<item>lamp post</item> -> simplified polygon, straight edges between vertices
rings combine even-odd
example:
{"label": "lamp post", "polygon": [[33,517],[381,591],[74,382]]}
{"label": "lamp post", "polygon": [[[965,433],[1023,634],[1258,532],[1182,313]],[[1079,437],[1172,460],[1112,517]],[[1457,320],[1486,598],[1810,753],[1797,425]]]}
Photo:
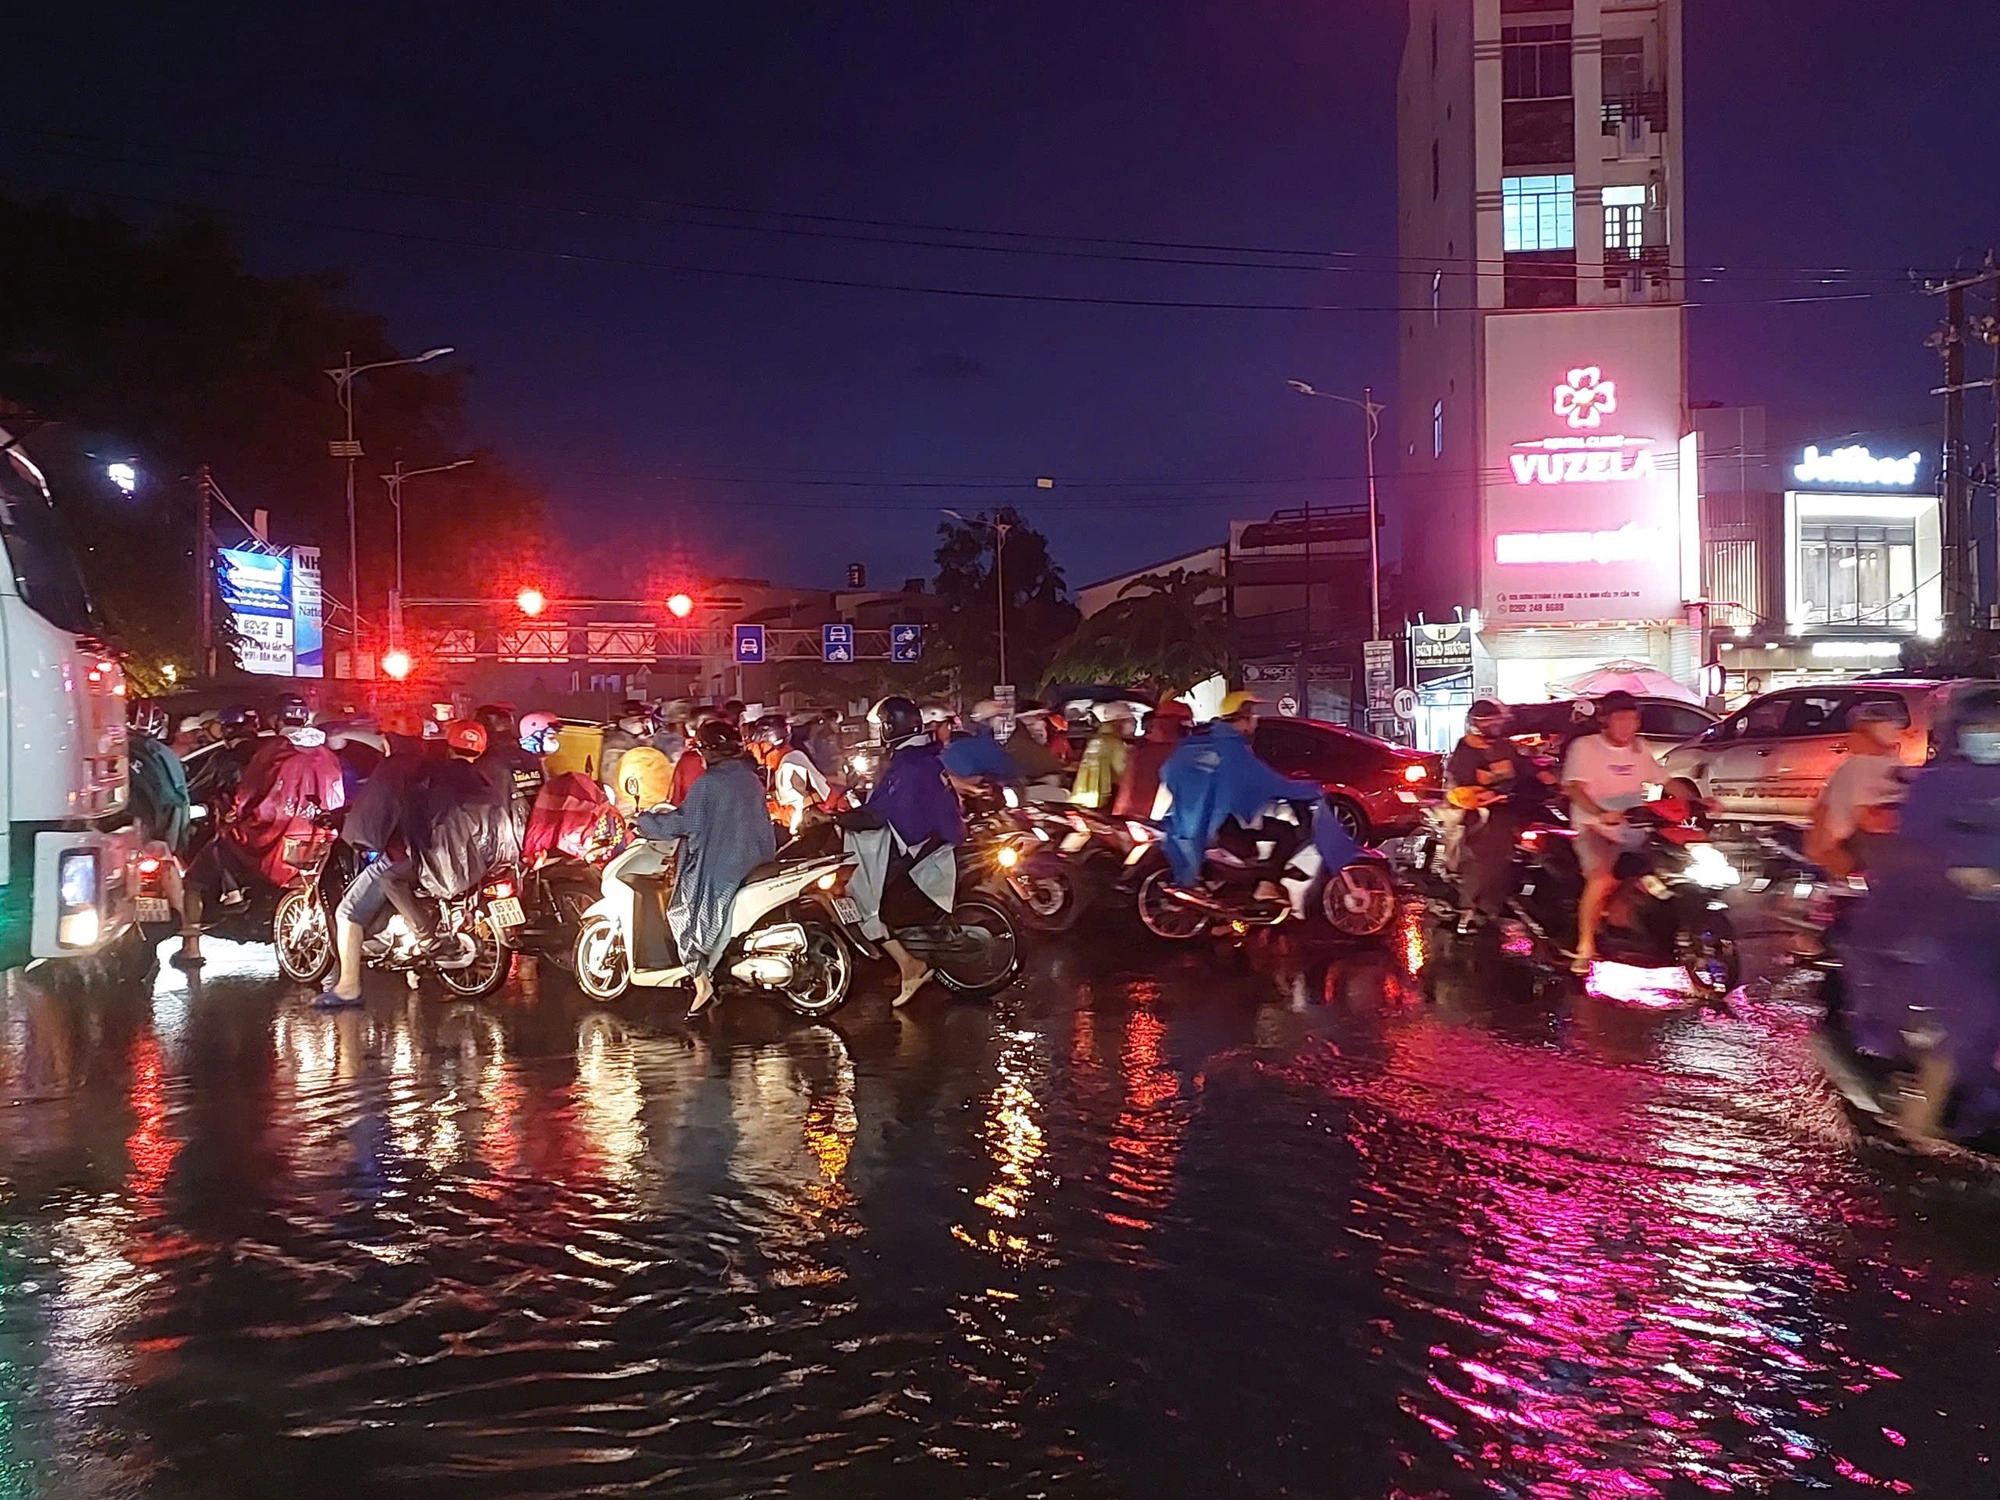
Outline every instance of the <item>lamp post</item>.
{"label": "lamp post", "polygon": [[[444,464],[406,472],[398,459],[391,474],[381,475],[395,514],[395,595],[399,602],[404,593],[403,525],[401,492],[403,483],[411,478],[451,471],[472,464],[475,460],[469,457]],[[399,611],[391,611],[391,624],[397,628],[392,631],[392,646],[400,644]]]}
{"label": "lamp post", "polygon": [[329,444],[331,453],[346,460],[345,495],[348,542],[350,641],[358,640],[359,609],[358,586],[358,546],[355,486],[355,462],[362,452],[355,437],[352,392],[353,379],[359,374],[384,368],[417,365],[455,353],[451,345],[431,349],[418,356],[373,362],[359,366],[353,364],[351,351],[344,353],[342,366],[324,371],[335,384],[336,395],[345,419],[345,438]]}
{"label": "lamp post", "polygon": [[995,532],[995,563],[998,629],[997,634],[998,682],[1003,685],[1007,681],[1005,627],[1004,544],[1007,535],[1017,524],[980,516],[968,517],[955,510],[946,509],[944,513],[968,525],[983,526]]}
{"label": "lamp post", "polygon": [[[1339,402],[1360,409],[1366,418],[1366,467],[1368,494],[1371,622],[1371,639],[1381,639],[1381,616],[1379,550],[1379,522],[1375,457],[1375,441],[1379,432],[1381,415],[1387,406],[1373,401],[1372,386],[1364,388],[1364,396],[1359,399],[1319,390],[1304,381],[1290,380],[1289,386],[1302,395]],[[1308,507],[1308,537],[1310,537],[1310,507]],[[1308,611],[1310,607],[1310,579],[1308,579]]]}

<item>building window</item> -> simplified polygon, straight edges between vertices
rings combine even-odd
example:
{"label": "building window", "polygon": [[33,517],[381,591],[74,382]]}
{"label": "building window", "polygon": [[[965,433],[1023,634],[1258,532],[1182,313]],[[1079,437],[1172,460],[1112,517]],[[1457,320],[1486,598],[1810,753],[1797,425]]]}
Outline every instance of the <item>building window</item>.
{"label": "building window", "polygon": [[1869,626],[1914,629],[1916,621],[1915,529],[1913,524],[1870,525],[1801,523],[1799,530],[1800,593],[1808,626]]}
{"label": "building window", "polygon": [[1608,186],[1601,191],[1604,213],[1605,247],[1607,261],[1618,259],[1638,259],[1645,246],[1644,222],[1647,196],[1647,188],[1640,186]]}
{"label": "building window", "polygon": [[1444,403],[1441,398],[1434,404],[1432,416],[1433,459],[1442,459],[1444,451]]}
{"label": "building window", "polygon": [[1431,187],[1433,201],[1437,200],[1441,194],[1441,158],[1439,142],[1434,138],[1431,148]]}
{"label": "building window", "polygon": [[1574,204],[1576,179],[1570,174],[1527,177],[1510,177],[1502,179],[1503,248],[1507,253],[1575,250]]}
{"label": "building window", "polygon": [[1534,100],[1568,98],[1573,94],[1571,26],[1564,24],[1504,28],[1502,35],[1503,100]]}
{"label": "building window", "polygon": [[1433,274],[1431,285],[1431,308],[1433,327],[1439,326],[1441,310],[1442,270],[1437,268]]}

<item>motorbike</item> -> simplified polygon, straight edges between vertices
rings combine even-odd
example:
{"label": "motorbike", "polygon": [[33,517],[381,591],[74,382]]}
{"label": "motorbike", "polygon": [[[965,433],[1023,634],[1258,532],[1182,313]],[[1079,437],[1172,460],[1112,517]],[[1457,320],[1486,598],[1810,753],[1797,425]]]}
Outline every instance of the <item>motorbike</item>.
{"label": "motorbike", "polygon": [[[1620,854],[1615,869],[1620,881],[1607,902],[1597,931],[1599,959],[1641,969],[1681,969],[1699,994],[1714,998],[1727,993],[1740,982],[1741,970],[1736,934],[1720,892],[1737,884],[1740,875],[1694,820],[1691,806],[1678,798],[1665,798],[1625,813],[1627,824],[1644,830],[1643,846]],[[1511,908],[1526,929],[1528,956],[1545,965],[1565,966],[1578,938],[1578,914],[1584,881],[1574,848],[1575,831],[1557,823],[1526,828],[1517,839],[1522,872]]]}
{"label": "motorbike", "polygon": [[[892,937],[931,969],[943,987],[971,998],[985,998],[1011,985],[1021,969],[1019,933],[1012,914],[1013,902],[992,892],[973,862],[960,860],[957,851],[947,848],[928,851],[905,868],[896,854],[893,833],[865,810],[839,817],[831,829],[838,832],[844,862],[832,881],[810,893],[839,924],[845,939],[863,956],[886,963],[882,942]],[[884,890],[907,879],[916,886],[922,898],[884,903]]]}
{"label": "motorbike", "polygon": [[521,900],[526,922],[511,935],[514,947],[550,959],[559,966],[573,972],[577,936],[585,916],[602,896],[602,875],[600,869],[583,860],[556,854],[521,872]]}
{"label": "motorbike", "polygon": [[1060,815],[1020,801],[1011,791],[1004,801],[967,801],[967,839],[959,854],[978,889],[1012,904],[1023,924],[1040,933],[1057,934],[1073,928],[1089,901],[1077,867],[1067,858],[1058,839],[1072,834],[1071,826]]}
{"label": "motorbike", "polygon": [[[483,999],[498,991],[511,975],[514,957],[511,936],[525,924],[518,874],[509,866],[493,870],[473,890],[447,900],[418,895],[436,903],[438,932],[457,938],[456,956],[436,957],[394,910],[385,910],[367,927],[362,955],[368,967],[405,974],[413,989],[428,972],[461,999]],[[299,874],[278,902],[270,930],[279,968],[284,977],[305,985],[319,986],[333,973],[338,961],[333,915],[348,886],[373,856],[338,839],[339,814],[322,814],[314,819],[314,832],[285,856]]]}
{"label": "motorbike", "polygon": [[[1385,855],[1367,848],[1339,868],[1328,870],[1316,840],[1308,838],[1274,877],[1264,848],[1261,858],[1247,858],[1220,846],[1208,849],[1200,882],[1192,887],[1176,886],[1158,834],[1136,821],[1126,830],[1134,845],[1127,861],[1135,884],[1135,901],[1140,921],[1156,938],[1186,942],[1212,932],[1240,936],[1251,930],[1317,915],[1337,933],[1354,938],[1376,937],[1390,926],[1396,914],[1399,895]],[[1296,824],[1299,816],[1291,804],[1279,804],[1265,816]],[[1282,901],[1258,897],[1257,887],[1273,880],[1285,894]],[[1312,805],[1313,820],[1335,816],[1323,800]]]}
{"label": "motorbike", "polygon": [[[787,850],[774,862],[753,870],[733,900],[727,944],[716,968],[719,976],[780,997],[799,1016],[820,1017],[839,1009],[849,994],[853,969],[851,953],[839,927],[808,896],[834,887],[845,857],[839,854],[803,855]],[[572,964],[576,982],[586,995],[601,1001],[616,1000],[632,985],[654,989],[691,983],[691,972],[681,958],[666,916],[672,889],[672,853],[678,844],[640,841],[611,861],[603,873],[600,897],[581,918],[574,941]],[[667,866],[642,874],[637,867],[665,854]]]}

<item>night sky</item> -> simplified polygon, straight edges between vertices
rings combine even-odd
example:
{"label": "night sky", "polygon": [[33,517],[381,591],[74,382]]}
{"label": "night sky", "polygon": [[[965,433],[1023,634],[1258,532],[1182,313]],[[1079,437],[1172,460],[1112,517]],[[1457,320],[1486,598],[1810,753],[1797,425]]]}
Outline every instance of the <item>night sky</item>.
{"label": "night sky", "polygon": [[[710,569],[831,587],[855,560],[879,583],[929,571],[937,508],[1016,503],[1049,532],[1073,585],[1219,538],[1230,516],[1361,498],[1359,418],[1286,391],[1291,375],[1337,390],[1394,387],[1394,84],[1405,19],[1397,0],[1159,0],[1138,4],[547,6],[483,5],[32,6],[10,18],[0,169],[9,188],[100,201],[141,217],[192,201],[225,209],[263,272],[341,268],[406,350],[455,343],[472,365],[474,433],[549,483],[565,533],[686,546]],[[1741,305],[1693,313],[1694,399],[1767,405],[1791,435],[1934,441],[1937,361],[1921,344],[1939,309],[1899,280],[2000,241],[2000,7],[1991,0],[1927,0],[1913,7],[1798,0],[1691,0],[1688,33],[1689,263],[1734,268],[1693,294]],[[1340,311],[1258,311],[979,298],[807,284],[782,277],[1138,301],[1335,305]],[[1244,259],[1246,249],[1310,251],[1279,270],[1140,261]],[[1863,293],[1867,300],[1780,305],[1775,298]],[[1827,266],[1854,272],[1836,287],[1802,273]],[[1007,231],[964,250],[963,228]]]}

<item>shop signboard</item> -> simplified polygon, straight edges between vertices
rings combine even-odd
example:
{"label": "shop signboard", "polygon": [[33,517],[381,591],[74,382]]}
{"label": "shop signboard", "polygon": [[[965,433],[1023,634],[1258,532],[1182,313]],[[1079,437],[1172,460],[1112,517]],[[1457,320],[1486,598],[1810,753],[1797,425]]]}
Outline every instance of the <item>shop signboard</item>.
{"label": "shop signboard", "polygon": [[1384,640],[1371,640],[1364,643],[1364,674],[1366,699],[1370,720],[1392,719],[1394,715],[1395,675],[1395,642]]}
{"label": "shop signboard", "polygon": [[320,549],[315,546],[295,546],[290,549],[293,635],[293,675],[302,678],[324,677],[323,599]]}
{"label": "shop signboard", "polygon": [[1698,537],[1698,493],[1680,484],[1685,420],[1683,315],[1679,307],[1659,306],[1496,314],[1486,320],[1486,434],[1481,607],[1494,626],[1660,621],[1677,618],[1699,580],[1684,580],[1689,537]]}
{"label": "shop signboard", "polygon": [[237,655],[240,668],[255,675],[292,676],[294,664],[294,609],[291,582],[291,561],[286,555],[249,549],[221,548],[216,550],[220,561],[221,593],[239,641]]}

